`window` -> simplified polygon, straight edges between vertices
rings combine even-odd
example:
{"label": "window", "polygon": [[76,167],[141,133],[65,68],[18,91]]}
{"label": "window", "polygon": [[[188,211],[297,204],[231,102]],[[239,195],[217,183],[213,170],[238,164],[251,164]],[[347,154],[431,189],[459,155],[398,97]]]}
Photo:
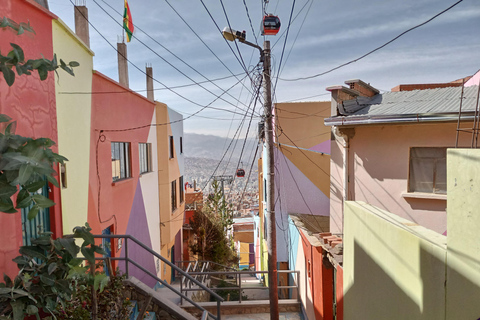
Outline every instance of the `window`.
{"label": "window", "polygon": [[175,180],[171,182],[171,198],[172,212],[177,208],[176,193],[176,180]]}
{"label": "window", "polygon": [[410,156],[408,190],[410,192],[418,192],[442,194],[446,194],[446,147],[414,147],[410,149]]}
{"label": "window", "polygon": [[123,179],[131,177],[130,162],[130,142],[112,142],[111,145],[112,172],[113,181],[117,181]]}
{"label": "window", "polygon": [[184,202],[184,186],[183,177],[182,175],[179,179],[179,202],[182,203]]}
{"label": "window", "polygon": [[169,136],[169,157],[170,159],[174,158],[174,141],[173,136]]}
{"label": "window", "polygon": [[180,137],[180,154],[183,154],[183,137]]}
{"label": "window", "polygon": [[150,172],[152,171],[151,164],[151,144],[149,143],[139,143],[139,158],[140,174]]}

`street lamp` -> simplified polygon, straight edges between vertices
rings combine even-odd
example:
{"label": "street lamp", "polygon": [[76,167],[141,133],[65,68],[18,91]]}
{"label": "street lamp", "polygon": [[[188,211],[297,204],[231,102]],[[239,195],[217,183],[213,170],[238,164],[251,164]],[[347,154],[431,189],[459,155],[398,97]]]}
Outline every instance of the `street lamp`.
{"label": "street lamp", "polygon": [[267,151],[265,160],[267,169],[266,185],[267,191],[266,201],[267,205],[268,221],[267,228],[268,266],[269,288],[270,310],[271,320],[279,320],[278,297],[278,292],[276,234],[275,204],[274,173],[273,133],[272,102],[271,96],[270,57],[270,41],[264,41],[264,49],[259,46],[246,40],[246,31],[240,32],[227,27],[222,30],[223,37],[231,42],[237,39],[241,42],[252,47],[259,49],[263,66],[264,102],[265,134],[265,142]]}

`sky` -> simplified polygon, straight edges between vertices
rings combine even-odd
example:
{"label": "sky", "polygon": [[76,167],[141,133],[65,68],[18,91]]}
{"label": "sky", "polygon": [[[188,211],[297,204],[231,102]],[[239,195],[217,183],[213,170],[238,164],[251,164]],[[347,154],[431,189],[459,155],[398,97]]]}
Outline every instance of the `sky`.
{"label": "sky", "polygon": [[[474,74],[480,69],[480,4],[478,0],[465,0],[428,23],[411,31],[379,50],[358,61],[324,75],[302,80],[294,79],[311,77],[356,59],[391,40],[403,32],[426,21],[458,1],[452,0],[329,0],[271,0],[266,4],[260,0],[128,0],[135,29],[132,41],[127,44],[128,50],[130,89],[145,95],[146,83],[144,71],[147,63],[153,67],[155,98],[184,115],[184,132],[233,137],[236,132],[241,137],[255,137],[257,124],[263,111],[263,98],[256,99],[261,71],[258,50],[241,43],[227,42],[219,31],[228,26],[236,30],[246,30],[247,40],[263,47],[264,40],[270,40],[272,52],[272,82],[274,102],[300,101],[330,101],[330,94],[325,87],[342,84],[348,79],[361,79],[383,92],[401,84],[448,82]],[[95,52],[94,69],[118,81],[116,43],[123,40],[121,26],[124,0],[76,0],[85,3],[89,11],[91,49]],[[72,0],[49,0],[50,9],[74,31],[74,12]],[[264,13],[263,4],[267,12],[278,16],[282,23],[280,31],[276,36],[260,37],[260,26]]]}

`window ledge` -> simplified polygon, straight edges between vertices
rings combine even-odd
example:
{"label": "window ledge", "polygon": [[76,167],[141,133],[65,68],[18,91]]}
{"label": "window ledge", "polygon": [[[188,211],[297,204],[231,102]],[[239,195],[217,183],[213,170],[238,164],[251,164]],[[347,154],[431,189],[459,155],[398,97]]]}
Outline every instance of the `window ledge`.
{"label": "window ledge", "polygon": [[140,178],[144,175],[154,172],[155,171],[145,171],[147,172],[140,173],[139,176]]}
{"label": "window ledge", "polygon": [[130,178],[126,178],[118,180],[112,182],[112,186],[114,186],[118,184],[121,184],[125,182],[133,180],[132,179],[132,177],[128,177]]}
{"label": "window ledge", "polygon": [[402,195],[403,198],[413,198],[424,199],[443,200],[447,200],[447,195],[445,194],[424,193],[422,193],[424,192],[406,192],[402,193]]}

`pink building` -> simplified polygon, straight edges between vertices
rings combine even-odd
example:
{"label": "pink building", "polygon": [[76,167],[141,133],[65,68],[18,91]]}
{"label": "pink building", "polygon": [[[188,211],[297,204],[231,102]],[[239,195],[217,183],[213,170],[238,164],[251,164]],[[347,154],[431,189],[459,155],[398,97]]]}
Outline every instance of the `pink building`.
{"label": "pink building", "polygon": [[442,234],[447,231],[446,198],[446,148],[471,147],[473,118],[477,96],[478,86],[474,85],[464,89],[460,127],[463,131],[457,129],[462,87],[449,87],[432,89],[378,93],[379,91],[361,80],[352,80],[344,82],[350,87],[334,86],[327,88],[332,94],[332,117],[325,119],[325,124],[332,127],[333,134],[331,155],[330,233],[343,233],[343,203],[347,200],[363,201],[393,213]]}

